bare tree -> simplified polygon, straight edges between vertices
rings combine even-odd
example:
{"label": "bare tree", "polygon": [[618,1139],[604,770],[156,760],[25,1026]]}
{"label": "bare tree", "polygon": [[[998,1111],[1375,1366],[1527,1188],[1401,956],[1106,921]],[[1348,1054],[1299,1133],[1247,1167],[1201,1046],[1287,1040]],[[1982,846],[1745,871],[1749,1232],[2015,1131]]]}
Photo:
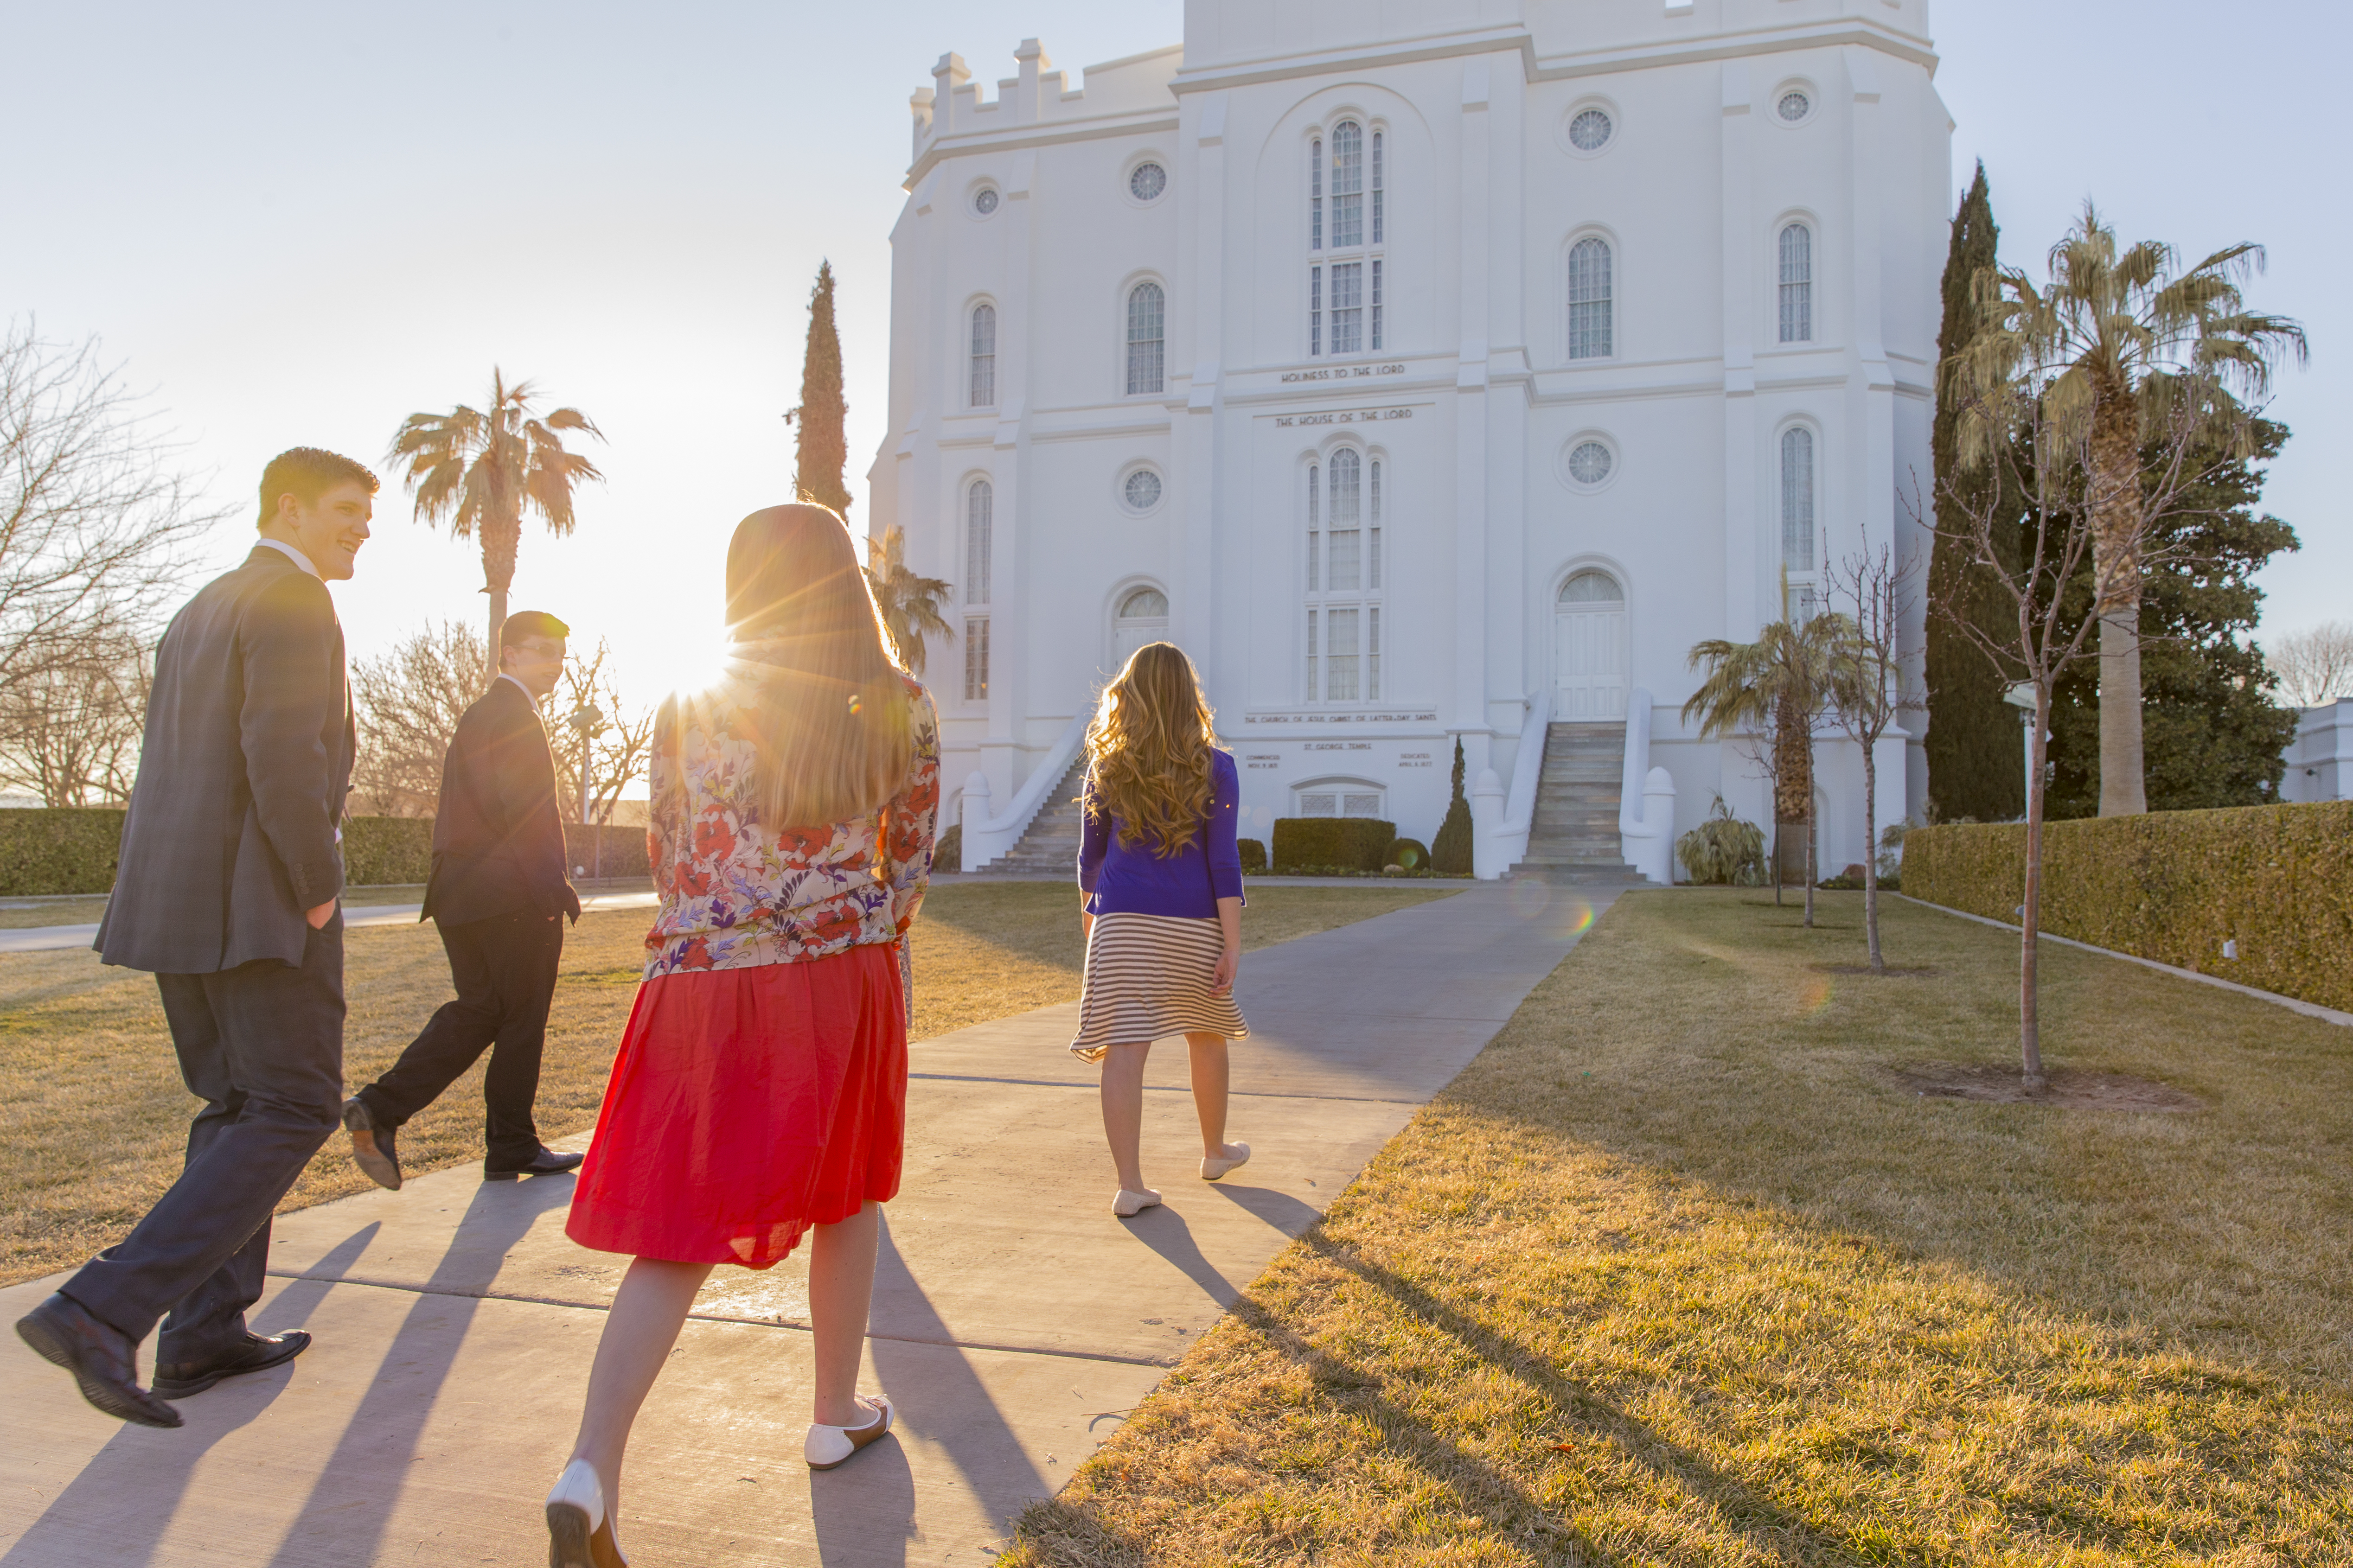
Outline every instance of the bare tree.
{"label": "bare tree", "polygon": [[149,634],[161,601],[179,584],[193,539],[226,513],[202,505],[200,482],[177,468],[183,448],[154,430],[115,370],[101,363],[95,338],[72,346],[42,338],[32,322],[11,322],[0,339],[0,688],[10,690],[59,670],[111,668],[120,658],[119,639]]}
{"label": "bare tree", "polygon": [[117,633],[96,637],[74,663],[58,663],[0,687],[0,781],[32,788],[47,807],[111,805],[127,803],[137,768],[152,670],[150,652],[137,637]]}
{"label": "bare tree", "polygon": [[2315,707],[2353,696],[2353,622],[2337,620],[2264,642],[2264,658],[2278,678],[2281,694],[2295,707]]}
{"label": "bare tree", "polygon": [[1873,973],[1884,973],[1878,900],[1875,744],[1907,714],[1924,710],[1926,703],[1905,692],[1899,632],[1912,602],[1912,585],[1918,573],[1913,560],[1898,561],[1887,544],[1847,556],[1830,569],[1827,586],[1832,605],[1840,610],[1838,631],[1846,645],[1834,663],[1833,709],[1843,730],[1861,748],[1863,767],[1864,904],[1868,952]]}
{"label": "bare tree", "polygon": [[550,722],[551,741],[555,752],[561,808],[567,820],[602,826],[608,822],[625,787],[644,773],[650,755],[655,710],[631,705],[606,667],[610,648],[601,638],[593,656],[567,658]]}
{"label": "bare tree", "polygon": [[353,669],[353,698],[360,729],[360,753],[354,771],[353,788],[375,814],[406,816],[437,816],[444,761],[460,716],[483,692],[491,676],[483,634],[459,622],[429,623],[385,654],[355,661]]}
{"label": "bare tree", "polygon": [[[2038,1012],[2038,956],[2044,809],[2053,689],[2062,674],[2093,651],[2089,641],[2106,617],[2067,615],[2068,588],[2089,561],[2131,563],[2136,576],[2189,555],[2177,531],[2161,527],[2210,475],[2198,454],[2213,452],[2216,388],[2209,384],[2153,410],[2144,426],[2141,505],[2093,516],[2093,431],[2073,397],[2053,395],[2073,367],[2064,345],[2042,332],[1996,328],[1966,343],[1942,369],[1957,417],[1960,465],[1936,481],[1946,508],[1929,514],[1914,497],[1909,508],[1920,523],[1964,556],[2012,619],[1978,616],[1952,594],[1939,595],[1932,609],[1995,664],[2003,679],[2032,691],[2021,924],[2021,1035],[2022,1078],[2030,1090],[2044,1087]],[[1989,316],[2007,310],[2000,280],[1990,274],[1979,279]],[[1989,467],[2004,482],[1971,485],[1967,479]],[[2123,590],[2105,579],[2098,589],[2105,597]]]}

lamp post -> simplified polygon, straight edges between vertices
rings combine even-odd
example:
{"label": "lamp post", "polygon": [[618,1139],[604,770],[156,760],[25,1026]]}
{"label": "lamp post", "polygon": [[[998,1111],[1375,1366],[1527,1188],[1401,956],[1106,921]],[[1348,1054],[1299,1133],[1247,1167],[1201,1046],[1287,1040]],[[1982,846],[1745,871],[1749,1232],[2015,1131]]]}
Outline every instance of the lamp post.
{"label": "lamp post", "polygon": [[2024,742],[2024,777],[2026,788],[2025,801],[2031,810],[2034,781],[2033,752],[2034,737],[2032,732],[2036,706],[2036,691],[2032,682],[2021,682],[2009,686],[2004,694],[2004,701],[2021,710],[2021,731]]}
{"label": "lamp post", "polygon": [[[605,715],[592,703],[585,702],[566,717],[566,723],[579,731],[579,820],[585,833],[589,830],[590,775],[590,741],[603,729]],[[596,874],[601,875],[601,832],[592,837],[591,867]]]}

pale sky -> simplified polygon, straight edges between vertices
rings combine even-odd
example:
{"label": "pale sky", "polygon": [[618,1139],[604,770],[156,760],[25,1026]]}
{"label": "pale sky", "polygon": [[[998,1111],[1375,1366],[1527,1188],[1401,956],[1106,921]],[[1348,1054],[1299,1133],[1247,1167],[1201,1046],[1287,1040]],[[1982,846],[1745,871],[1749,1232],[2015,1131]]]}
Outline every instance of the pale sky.
{"label": "pale sky", "polygon": [[[0,174],[0,311],[69,340],[94,332],[236,514],[207,544],[206,566],[225,568],[249,547],[253,487],[268,457],[292,444],[329,446],[375,466],[402,416],[483,399],[493,363],[593,416],[611,442],[590,449],[610,480],[581,494],[579,531],[560,541],[528,522],[512,599],[613,642],[627,692],[647,701],[693,668],[716,609],[719,551],[741,514],[787,497],[807,290],[821,257],[839,272],[856,528],[885,396],[889,244],[909,147],[908,96],[950,47],[987,83],[1014,71],[1013,48],[1031,35],[1069,71],[1180,39],[1178,0],[919,0],[906,5],[522,3],[0,4],[0,43],[11,63]],[[1978,156],[1988,163],[2007,260],[2036,268],[2086,194],[2096,196],[2126,238],[2164,237],[2193,255],[2243,238],[2270,247],[2252,303],[2303,321],[2314,342],[2311,368],[2284,373],[2273,412],[2296,430],[2265,497],[2306,545],[2265,574],[2267,631],[2353,614],[2353,503],[2327,476],[2353,424],[2353,312],[2338,269],[2352,252],[2337,67],[2353,49],[2347,9],[2314,0],[2245,8],[2168,0],[1936,0],[1940,90],[1955,119],[1955,197]],[[479,553],[411,521],[406,496],[388,481],[357,580],[336,590],[353,654],[376,653],[430,617],[480,619]]]}

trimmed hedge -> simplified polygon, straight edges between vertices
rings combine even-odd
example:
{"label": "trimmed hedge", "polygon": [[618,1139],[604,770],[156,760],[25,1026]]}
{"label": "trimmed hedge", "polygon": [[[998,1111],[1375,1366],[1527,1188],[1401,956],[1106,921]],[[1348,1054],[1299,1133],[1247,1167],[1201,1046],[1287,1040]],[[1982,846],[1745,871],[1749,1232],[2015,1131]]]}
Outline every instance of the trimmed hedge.
{"label": "trimmed hedge", "polygon": [[[2042,927],[2052,933],[2327,1006],[2353,1011],[2353,801],[2175,812],[2045,824]],[[1915,829],[1904,837],[1903,890],[1915,899],[2015,924],[2023,898],[2024,825],[1957,825]],[[2223,957],[2224,942],[2235,942],[2235,958]]]}
{"label": "trimmed hedge", "polygon": [[[18,897],[106,893],[112,888],[125,812],[119,808],[0,809],[0,896]],[[347,818],[343,825],[346,880],[352,885],[422,884],[430,875],[432,818],[368,817]],[[566,825],[567,865],[595,866],[596,834],[603,834],[602,872],[606,878],[649,877],[643,828],[617,826],[590,829]]]}
{"label": "trimmed hedge", "polygon": [[935,873],[955,873],[961,871],[961,825],[957,824],[938,834],[935,843],[933,868]]}
{"label": "trimmed hedge", "polygon": [[1237,845],[1240,867],[1244,872],[1264,872],[1269,862],[1265,843],[1252,838],[1240,838]]}
{"label": "trimmed hedge", "polygon": [[31,808],[0,810],[0,895],[23,897],[107,892],[111,889],[125,813],[121,808]]}
{"label": "trimmed hedge", "polygon": [[1378,872],[1387,862],[1385,858],[1397,835],[1394,822],[1366,818],[1317,817],[1275,819],[1272,835],[1272,861],[1276,868],[1315,866]]}

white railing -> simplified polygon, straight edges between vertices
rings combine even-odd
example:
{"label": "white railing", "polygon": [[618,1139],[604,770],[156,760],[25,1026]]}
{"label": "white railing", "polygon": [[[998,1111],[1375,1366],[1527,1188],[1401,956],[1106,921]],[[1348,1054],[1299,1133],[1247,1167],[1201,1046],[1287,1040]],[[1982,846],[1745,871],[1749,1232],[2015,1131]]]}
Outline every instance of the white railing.
{"label": "white railing", "polygon": [[1080,752],[1092,713],[1084,711],[1073,716],[1045,757],[1038,763],[1002,815],[990,816],[991,792],[986,777],[976,770],[968,776],[960,805],[963,868],[976,871],[1009,853],[1033,822]]}
{"label": "white railing", "polygon": [[[1501,820],[1474,837],[1474,876],[1483,879],[1498,879],[1513,865],[1525,858],[1541,782],[1543,755],[1552,713],[1553,691],[1548,684],[1528,698],[1510,789],[1502,805]],[[1477,804],[1484,803],[1491,816],[1494,814],[1494,797],[1502,793],[1500,782],[1490,768],[1480,774]]]}
{"label": "white railing", "polygon": [[1647,689],[1636,689],[1630,695],[1626,721],[1620,822],[1622,860],[1647,879],[1662,885],[1671,882],[1675,789],[1671,776],[1663,767],[1652,768],[1649,762],[1653,699]]}

